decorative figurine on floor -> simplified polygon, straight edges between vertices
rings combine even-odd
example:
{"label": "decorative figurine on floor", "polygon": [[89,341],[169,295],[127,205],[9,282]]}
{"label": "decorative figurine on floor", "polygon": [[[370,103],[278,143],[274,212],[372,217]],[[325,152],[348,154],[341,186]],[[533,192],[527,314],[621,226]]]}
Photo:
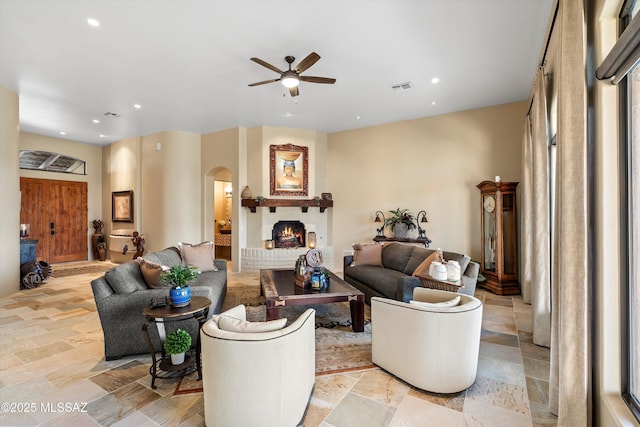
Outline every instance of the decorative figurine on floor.
{"label": "decorative figurine on floor", "polygon": [[144,249],[145,239],[139,235],[138,231],[134,231],[133,234],[132,242],[136,249],[136,251],[133,256],[134,261],[135,260],[139,257],[141,257],[144,253]]}

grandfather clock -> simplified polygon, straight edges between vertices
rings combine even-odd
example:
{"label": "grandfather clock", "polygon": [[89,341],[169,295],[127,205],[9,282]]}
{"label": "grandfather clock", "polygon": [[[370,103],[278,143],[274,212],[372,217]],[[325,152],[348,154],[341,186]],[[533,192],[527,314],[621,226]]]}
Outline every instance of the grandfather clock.
{"label": "grandfather clock", "polygon": [[481,193],[482,227],[482,248],[481,271],[486,281],[478,285],[498,295],[515,295],[520,294],[520,287],[518,281],[517,232],[516,189],[518,182],[501,182],[483,181],[477,185]]}

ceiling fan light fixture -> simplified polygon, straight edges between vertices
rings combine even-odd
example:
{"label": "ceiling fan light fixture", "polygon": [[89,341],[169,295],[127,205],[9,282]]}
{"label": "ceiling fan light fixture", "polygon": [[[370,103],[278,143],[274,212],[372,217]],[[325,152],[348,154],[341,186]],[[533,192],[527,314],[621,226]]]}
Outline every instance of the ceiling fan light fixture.
{"label": "ceiling fan light fixture", "polygon": [[294,88],[298,86],[300,82],[299,78],[295,72],[291,71],[285,71],[282,76],[281,81],[282,85],[288,88]]}

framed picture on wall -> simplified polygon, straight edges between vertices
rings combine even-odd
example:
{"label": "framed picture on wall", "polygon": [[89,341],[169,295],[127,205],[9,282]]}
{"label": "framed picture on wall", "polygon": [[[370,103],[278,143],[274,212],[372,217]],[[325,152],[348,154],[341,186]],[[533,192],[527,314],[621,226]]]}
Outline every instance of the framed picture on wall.
{"label": "framed picture on wall", "polygon": [[133,211],[133,191],[131,190],[126,191],[112,192],[112,222],[127,222],[132,223],[134,222]]}
{"label": "framed picture on wall", "polygon": [[291,144],[286,144],[282,145],[270,145],[270,195],[289,196],[308,196],[308,147],[304,147]]}

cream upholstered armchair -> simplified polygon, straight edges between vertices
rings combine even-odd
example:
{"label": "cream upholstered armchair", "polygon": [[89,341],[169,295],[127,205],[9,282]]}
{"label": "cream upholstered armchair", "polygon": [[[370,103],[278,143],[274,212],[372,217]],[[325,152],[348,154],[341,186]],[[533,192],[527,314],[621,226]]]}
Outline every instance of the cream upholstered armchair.
{"label": "cream upholstered armchair", "polygon": [[413,300],[409,303],[378,297],[371,298],[372,348],[372,362],[412,385],[423,390],[439,393],[453,393],[466,389],[475,381],[477,370],[483,306],[477,298],[471,296],[426,288],[415,288]]}
{"label": "cream upholstered armchair", "polygon": [[245,305],[239,305],[208,320],[201,329],[201,344],[205,422],[208,427],[221,426],[294,426],[302,421],[315,383],[315,310],[308,309],[288,326],[284,327],[286,319],[264,322],[246,322]]}

